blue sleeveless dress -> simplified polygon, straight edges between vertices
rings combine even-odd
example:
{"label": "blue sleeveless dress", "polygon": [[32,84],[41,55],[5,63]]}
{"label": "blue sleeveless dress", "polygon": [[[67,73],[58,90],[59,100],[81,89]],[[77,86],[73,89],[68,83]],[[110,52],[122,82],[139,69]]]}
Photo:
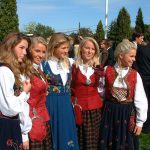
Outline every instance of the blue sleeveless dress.
{"label": "blue sleeveless dress", "polygon": [[52,133],[53,149],[56,150],[79,150],[77,136],[77,131],[75,123],[74,113],[71,101],[70,91],[71,73],[68,73],[68,77],[65,87],[63,84],[60,74],[56,75],[53,73],[47,61],[42,63],[43,71],[45,73],[48,80],[49,87],[48,88],[48,93],[46,101],[46,105],[50,115],[50,124]]}

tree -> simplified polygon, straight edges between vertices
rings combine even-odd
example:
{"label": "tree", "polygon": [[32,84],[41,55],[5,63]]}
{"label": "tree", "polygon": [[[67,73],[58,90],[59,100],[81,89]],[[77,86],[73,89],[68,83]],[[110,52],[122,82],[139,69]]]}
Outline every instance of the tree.
{"label": "tree", "polygon": [[34,33],[36,30],[37,23],[35,22],[30,22],[29,24],[24,26],[24,32],[27,34],[34,34]]}
{"label": "tree", "polygon": [[117,43],[123,41],[121,40],[125,38],[130,39],[131,35],[131,23],[130,16],[125,8],[123,7],[120,11],[118,15],[117,22],[117,36],[116,34],[117,38],[116,41]]}
{"label": "tree", "polygon": [[115,20],[113,21],[112,21],[109,27],[108,32],[108,40],[109,38],[112,42],[113,40],[113,46],[116,47],[117,42],[118,44],[117,39],[118,41],[117,36],[117,27],[118,29],[117,25],[117,21]]}
{"label": "tree", "polygon": [[43,25],[39,23],[38,23],[35,30],[34,34],[37,35],[41,36],[46,39],[47,38],[53,34],[55,32],[54,29],[51,28],[51,27]]}
{"label": "tree", "polygon": [[43,24],[32,22],[29,23],[29,24],[25,26],[24,31],[27,35],[27,32],[29,35],[29,33],[34,35],[37,36],[41,36],[46,39],[50,36],[55,32],[55,30],[48,26],[43,25]]}
{"label": "tree", "polygon": [[100,20],[97,26],[96,32],[94,37],[95,37],[96,40],[99,41],[103,39],[104,39],[104,31],[102,21]]}
{"label": "tree", "polygon": [[116,39],[117,29],[117,21],[115,20],[113,20],[109,26],[108,29],[108,38],[112,40],[115,40]]}
{"label": "tree", "polygon": [[150,37],[150,23],[149,25],[145,24],[145,32],[144,37],[145,41],[149,41]]}
{"label": "tree", "polygon": [[0,0],[0,39],[1,41],[4,37],[6,35],[11,32],[15,32],[19,31],[19,29],[18,16],[16,12],[17,12],[17,9],[16,0]]}
{"label": "tree", "polygon": [[[78,35],[81,35],[83,37],[87,37],[88,36],[92,37],[93,35],[93,33],[90,28],[80,28],[80,32],[79,31]],[[79,34],[79,33],[80,33],[80,34]]]}
{"label": "tree", "polygon": [[138,13],[137,17],[136,15],[136,20],[135,31],[140,33],[144,33],[145,32],[145,28],[143,20],[143,17],[141,8],[139,8]]}

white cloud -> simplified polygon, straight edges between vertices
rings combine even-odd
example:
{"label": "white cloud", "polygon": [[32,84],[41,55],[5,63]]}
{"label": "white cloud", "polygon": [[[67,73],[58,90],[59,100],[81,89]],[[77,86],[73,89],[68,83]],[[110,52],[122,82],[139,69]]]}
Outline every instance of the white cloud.
{"label": "white cloud", "polygon": [[46,11],[55,10],[58,8],[56,7],[51,5],[41,4],[35,4],[33,5],[29,4],[25,3],[27,4],[22,4],[18,5],[18,9],[24,10],[27,11]]}
{"label": "white cloud", "polygon": [[98,7],[100,4],[100,0],[74,0],[74,3],[81,5],[88,5],[94,7]]}

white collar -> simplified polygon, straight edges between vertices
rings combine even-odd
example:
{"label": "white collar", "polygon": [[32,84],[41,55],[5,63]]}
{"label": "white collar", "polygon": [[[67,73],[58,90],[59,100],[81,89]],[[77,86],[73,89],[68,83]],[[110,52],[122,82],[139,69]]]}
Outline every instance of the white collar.
{"label": "white collar", "polygon": [[115,63],[114,68],[117,69],[124,70],[128,70],[129,68],[130,67],[125,67],[123,68],[119,67],[118,63]]}
{"label": "white collar", "polygon": [[54,56],[53,56],[49,59],[52,61],[57,62],[61,62],[61,60]]}
{"label": "white collar", "polygon": [[33,67],[36,69],[38,69],[40,66],[37,64],[33,63]]}

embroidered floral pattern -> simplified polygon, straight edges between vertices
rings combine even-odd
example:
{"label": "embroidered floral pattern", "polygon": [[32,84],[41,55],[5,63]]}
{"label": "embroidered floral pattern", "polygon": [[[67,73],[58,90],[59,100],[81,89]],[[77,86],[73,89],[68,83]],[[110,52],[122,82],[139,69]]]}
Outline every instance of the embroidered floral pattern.
{"label": "embroidered floral pattern", "polygon": [[6,143],[8,147],[9,146],[12,146],[13,144],[13,140],[12,139],[8,139]]}
{"label": "embroidered floral pattern", "polygon": [[8,139],[6,142],[7,147],[13,147],[14,149],[15,150],[23,150],[23,144],[22,143],[18,146],[19,145],[12,140],[14,139]]}
{"label": "embroidered floral pattern", "polygon": [[53,92],[60,93],[60,91],[58,87],[54,86],[53,88]]}
{"label": "embroidered floral pattern", "polygon": [[70,73],[66,74],[68,75],[68,78],[65,86],[63,86],[63,85],[60,74],[57,75],[53,74],[48,64],[48,63],[45,62],[43,65],[43,70],[46,76],[48,83],[47,95],[50,93],[55,93],[68,92],[70,93],[71,75]]}
{"label": "embroidered floral pattern", "polygon": [[23,146],[22,142],[19,146],[19,149],[22,150],[23,150]]}
{"label": "embroidered floral pattern", "polygon": [[69,147],[74,147],[74,143],[71,139],[70,141],[67,142],[69,143],[67,143]]}

